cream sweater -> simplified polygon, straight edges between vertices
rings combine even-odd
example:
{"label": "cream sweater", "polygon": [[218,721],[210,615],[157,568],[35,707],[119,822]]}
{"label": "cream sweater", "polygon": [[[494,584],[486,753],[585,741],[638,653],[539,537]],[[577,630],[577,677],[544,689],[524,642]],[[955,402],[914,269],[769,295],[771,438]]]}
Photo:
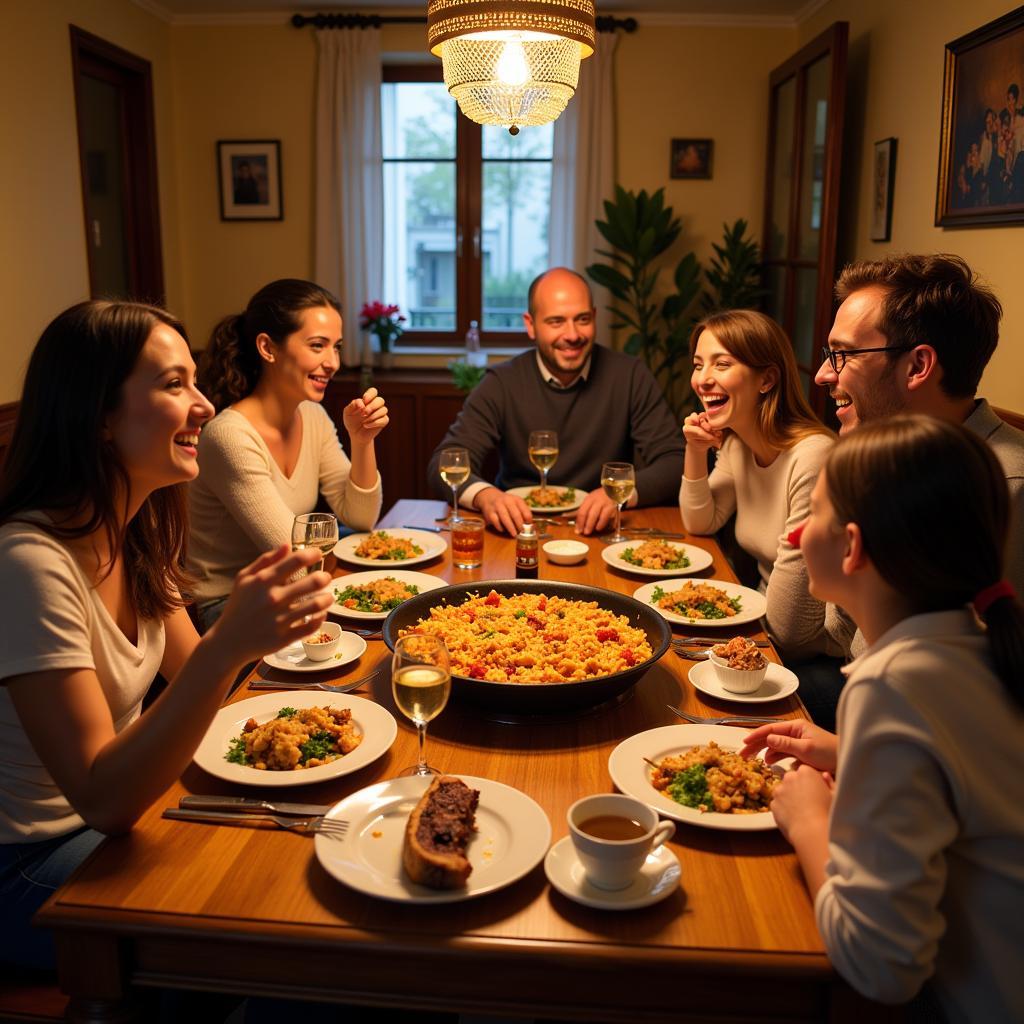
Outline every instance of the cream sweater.
{"label": "cream sweater", "polygon": [[715,533],[736,512],[735,534],[738,544],[757,560],[761,582],[768,604],[766,616],[768,632],[787,658],[801,658],[821,653],[839,656],[843,652],[824,631],[824,604],[810,596],[805,562],[799,550],[791,547],[784,537],[809,517],[811,489],[834,441],[830,435],[818,434],[807,436],[790,448],[781,452],[769,467],[759,467],[750,450],[733,434],[723,444],[710,477],[693,480],[683,478],[678,499],[685,529],[700,535]]}
{"label": "cream sweater", "polygon": [[383,498],[379,474],[374,489],[366,490],[349,481],[350,462],[342,450],[332,421],[320,405],[305,401],[299,406],[303,433],[298,460],[290,478],[282,472],[259,433],[246,417],[230,408],[222,411],[202,431],[198,452],[199,476],[189,486],[191,529],[188,557],[188,570],[196,577],[195,596],[200,603],[229,594],[237,572],[264,552],[290,540],[294,516],[313,511],[321,493],[341,522],[358,530],[370,529],[377,520]]}

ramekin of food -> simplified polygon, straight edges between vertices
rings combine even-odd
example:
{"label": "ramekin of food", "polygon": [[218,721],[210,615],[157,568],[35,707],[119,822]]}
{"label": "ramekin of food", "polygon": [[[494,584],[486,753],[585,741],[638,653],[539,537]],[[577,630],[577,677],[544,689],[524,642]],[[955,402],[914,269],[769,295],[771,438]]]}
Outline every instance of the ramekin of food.
{"label": "ramekin of food", "polygon": [[[726,643],[715,645],[708,651],[708,659],[714,665],[716,673],[723,688],[731,692],[746,694],[754,693],[760,688],[767,672],[768,663],[762,652],[748,638],[736,637]],[[751,665],[755,667],[734,667],[738,664]]]}
{"label": "ramekin of food", "polygon": [[325,661],[333,656],[339,645],[343,630],[339,624],[332,622],[324,622],[319,628],[316,633],[302,640],[303,649],[307,658],[313,661]]}
{"label": "ramekin of food", "polygon": [[543,546],[543,550],[550,562],[561,565],[569,565],[576,564],[584,560],[590,550],[586,543],[569,539],[560,539],[546,542]]}

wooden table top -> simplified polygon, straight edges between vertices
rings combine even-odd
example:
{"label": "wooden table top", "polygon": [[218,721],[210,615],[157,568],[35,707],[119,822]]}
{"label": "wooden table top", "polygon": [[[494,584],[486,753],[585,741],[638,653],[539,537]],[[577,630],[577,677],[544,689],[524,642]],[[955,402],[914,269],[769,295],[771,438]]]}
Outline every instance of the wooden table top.
{"label": "wooden table top", "polygon": [[[263,828],[226,827],[161,819],[161,812],[185,793],[260,795],[267,791],[223,783],[192,765],[126,837],[110,839],[44,909],[40,920],[57,934],[63,987],[78,1000],[115,1000],[133,983],[285,994],[372,1004],[530,1014],[548,1017],[600,1020],[760,1019],[760,1008],[770,1007],[779,1020],[818,1020],[836,981],[825,956],[795,857],[778,832],[738,833],[680,825],[670,845],[683,867],[679,891],[652,907],[621,913],[587,909],[552,890],[541,866],[501,892],[438,907],[391,904],[348,889],[321,869],[309,837]],[[522,724],[505,724],[453,701],[429,727],[428,759],[442,771],[497,780],[527,793],[548,813],[554,842],[566,835],[565,811],[581,795],[613,791],[607,757],[620,740],[653,727],[676,724],[667,703],[700,714],[726,714],[738,707],[700,695],[686,679],[690,664],[669,652],[644,676],[626,701],[597,711]],[[276,791],[283,799],[329,804],[415,764],[415,729],[393,708],[384,643],[372,639],[359,661],[326,674],[340,682],[380,669],[363,695],[391,710],[399,724],[398,738],[389,752],[359,772],[328,782]],[[513,540],[487,532],[482,570],[454,570],[449,552],[418,569],[457,582],[514,577]],[[540,578],[568,580],[631,594],[645,579],[612,571],[600,558],[601,542],[590,538],[590,555],[582,566],[555,567],[541,554]],[[381,523],[385,526],[429,525],[445,510],[441,502],[401,501]],[[648,509],[627,513],[626,524],[682,530],[677,509]],[[715,557],[704,578],[735,579],[713,538],[688,538]],[[791,698],[754,708],[779,717],[802,716],[800,702]],[[80,936],[88,932],[93,953],[83,960]],[[757,623],[730,631],[762,636]],[[261,663],[259,675],[286,680]],[[571,527],[557,526],[553,536],[572,536]],[[80,1009],[79,1020],[103,1019]]]}

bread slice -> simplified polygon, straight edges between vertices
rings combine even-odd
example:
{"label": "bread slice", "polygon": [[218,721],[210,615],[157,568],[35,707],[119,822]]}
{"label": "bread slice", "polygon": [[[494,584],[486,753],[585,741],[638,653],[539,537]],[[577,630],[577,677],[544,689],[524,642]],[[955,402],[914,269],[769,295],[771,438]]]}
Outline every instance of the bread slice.
{"label": "bread slice", "polygon": [[466,884],[472,868],[465,854],[470,839],[475,830],[475,813],[480,795],[455,776],[437,776],[432,782],[407,820],[403,850],[403,865],[409,878],[416,883],[437,889],[456,889]]}

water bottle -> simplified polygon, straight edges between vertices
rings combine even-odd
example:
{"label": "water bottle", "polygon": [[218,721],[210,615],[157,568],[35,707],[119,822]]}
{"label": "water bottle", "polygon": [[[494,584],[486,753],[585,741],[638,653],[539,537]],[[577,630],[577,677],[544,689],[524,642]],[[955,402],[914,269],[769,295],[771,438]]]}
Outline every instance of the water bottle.
{"label": "water bottle", "polygon": [[471,366],[486,366],[487,360],[486,352],[481,351],[480,334],[478,321],[472,320],[465,336],[466,363]]}

